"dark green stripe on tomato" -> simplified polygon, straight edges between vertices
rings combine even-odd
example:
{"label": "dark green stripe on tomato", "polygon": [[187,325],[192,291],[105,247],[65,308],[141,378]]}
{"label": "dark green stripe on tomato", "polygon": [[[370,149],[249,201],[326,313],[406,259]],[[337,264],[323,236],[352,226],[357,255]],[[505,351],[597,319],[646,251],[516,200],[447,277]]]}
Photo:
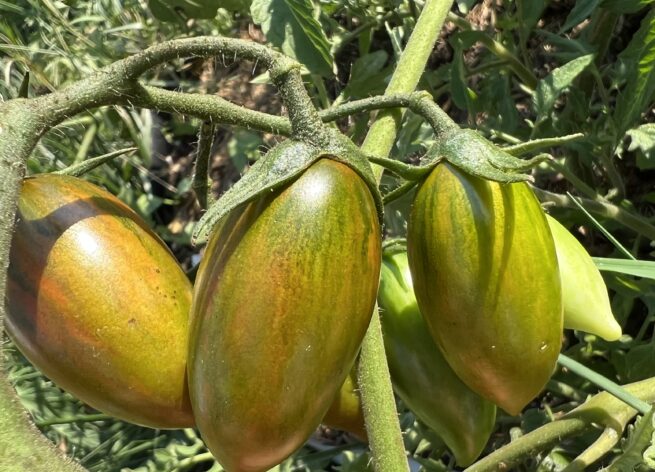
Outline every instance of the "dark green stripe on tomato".
{"label": "dark green stripe on tomato", "polygon": [[526,184],[500,184],[468,175],[449,164],[441,164],[435,168],[419,188],[411,211],[408,232],[408,253],[417,301],[433,336],[451,367],[470,388],[512,414],[516,414],[541,391],[552,374],[560,348],[562,327],[562,301],[556,254],[552,237],[540,205]]}
{"label": "dark green stripe on tomato", "polygon": [[189,361],[190,389],[193,408],[204,440],[219,461],[230,471],[266,471],[300,447],[321,421],[354,362],[374,306],[380,266],[380,230],[374,202],[367,185],[348,166],[329,159],[321,159],[285,188],[239,208],[222,221],[211,238],[199,270],[194,293]]}

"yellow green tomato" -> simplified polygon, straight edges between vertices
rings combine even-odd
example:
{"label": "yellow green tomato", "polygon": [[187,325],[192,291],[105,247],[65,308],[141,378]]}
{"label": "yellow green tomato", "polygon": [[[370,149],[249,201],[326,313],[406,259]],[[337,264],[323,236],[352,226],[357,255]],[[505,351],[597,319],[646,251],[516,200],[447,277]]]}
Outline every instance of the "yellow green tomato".
{"label": "yellow green tomato", "polygon": [[547,219],[555,242],[562,285],[562,292],[564,315],[564,328],[580,330],[597,335],[608,341],[614,341],[620,338],[622,331],[620,326],[616,321],[612,313],[606,286],[600,273],[589,254],[573,235],[555,219],[547,215]]}

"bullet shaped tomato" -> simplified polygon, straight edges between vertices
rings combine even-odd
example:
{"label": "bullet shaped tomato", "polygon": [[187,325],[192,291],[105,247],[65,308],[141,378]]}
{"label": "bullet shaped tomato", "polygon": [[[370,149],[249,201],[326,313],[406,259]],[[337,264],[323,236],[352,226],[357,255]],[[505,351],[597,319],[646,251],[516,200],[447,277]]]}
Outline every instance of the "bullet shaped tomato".
{"label": "bullet shaped tomato", "polygon": [[380,229],[374,201],[368,186],[349,166],[323,157],[313,164],[296,180],[284,187],[236,209],[221,221],[211,237],[199,270],[194,291],[189,358],[189,376],[191,401],[199,429],[206,444],[222,465],[231,472],[264,471],[277,464],[301,446],[320,423],[351,368],[370,320],[376,297],[381,255]]}
{"label": "bullet shaped tomato", "polygon": [[158,428],[175,428],[193,425],[185,373],[188,339],[188,320],[192,291],[190,283],[167,247],[134,212],[112,195],[90,183],[74,177],[48,174],[25,179],[20,193],[16,226],[10,251],[6,329],[20,350],[33,364],[58,385],[100,411],[137,424]]}
{"label": "bullet shaped tomato", "polygon": [[378,296],[381,309],[381,317],[386,354],[394,390],[419,419],[437,433],[453,453],[459,466],[469,466],[480,454],[488,441],[495,424],[496,408],[492,403],[482,398],[466,386],[449,366],[432,338],[419,310],[415,296],[406,252],[385,252],[381,272],[380,290]]}
{"label": "bullet shaped tomato", "polygon": [[545,216],[538,202],[526,184],[501,184],[474,177],[446,163],[437,166],[419,188],[411,211],[408,229],[408,253],[415,293],[422,313],[434,338],[451,367],[470,388],[512,414],[516,414],[541,391],[552,374],[560,350],[562,325],[562,298],[555,247]]}
{"label": "bullet shaped tomato", "polygon": [[555,219],[547,215],[547,219],[554,239],[558,258],[562,287],[564,318],[564,328],[580,330],[597,335],[609,341],[614,341],[620,338],[622,331],[612,313],[606,286],[600,273],[593,261],[585,249],[574,236]]}

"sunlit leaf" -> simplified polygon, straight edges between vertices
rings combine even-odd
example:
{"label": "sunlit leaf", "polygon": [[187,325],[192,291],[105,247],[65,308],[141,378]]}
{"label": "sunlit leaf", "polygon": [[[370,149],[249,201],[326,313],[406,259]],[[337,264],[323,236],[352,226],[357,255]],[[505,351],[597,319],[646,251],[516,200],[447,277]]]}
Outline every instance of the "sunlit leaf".
{"label": "sunlit leaf", "polygon": [[310,0],[253,0],[250,10],[254,22],[260,25],[269,42],[286,54],[293,57],[306,66],[310,72],[328,76],[332,76],[333,61],[330,50],[330,43],[322,27],[314,15],[313,5]]}

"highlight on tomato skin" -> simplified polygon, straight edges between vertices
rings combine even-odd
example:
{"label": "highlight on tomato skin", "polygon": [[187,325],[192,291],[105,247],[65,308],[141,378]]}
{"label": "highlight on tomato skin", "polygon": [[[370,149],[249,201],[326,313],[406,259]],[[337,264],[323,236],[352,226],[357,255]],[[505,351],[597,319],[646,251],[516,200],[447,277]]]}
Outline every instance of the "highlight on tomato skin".
{"label": "highlight on tomato skin", "polygon": [[189,382],[192,405],[203,440],[220,463],[231,472],[250,472],[267,470],[282,461],[300,447],[317,428],[352,367],[373,311],[378,286],[381,252],[381,233],[374,200],[365,182],[348,166],[323,157],[313,164],[294,182],[232,212],[220,222],[209,242],[199,269],[194,290],[189,358]]}
{"label": "highlight on tomato skin", "polygon": [[411,210],[408,228],[408,256],[418,304],[432,335],[452,368],[470,388],[511,414],[516,415],[543,389],[554,370],[560,350],[563,325],[561,287],[554,243],[543,211],[534,195],[525,183],[501,184],[472,176],[445,162],[437,166],[419,187]]}
{"label": "highlight on tomato skin", "polygon": [[17,219],[10,252],[6,330],[22,353],[54,383],[100,411],[130,422],[155,428],[179,428],[192,426],[194,422],[190,406],[186,376],[186,362],[188,338],[188,320],[192,291],[190,283],[170,251],[139,216],[111,194],[84,180],[68,176],[45,174],[24,179],[19,200]]}
{"label": "highlight on tomato skin", "polygon": [[437,433],[454,455],[459,466],[467,466],[474,462],[483,451],[495,426],[496,406],[479,396],[465,385],[447,363],[431,336],[419,310],[415,295],[406,251],[386,250],[383,254],[380,287],[378,297],[381,310],[381,319],[386,354],[394,390],[416,417]]}
{"label": "highlight on tomato skin", "polygon": [[559,269],[562,285],[562,293],[564,316],[564,328],[580,330],[597,335],[608,341],[616,341],[622,336],[622,330],[612,312],[606,285],[597,267],[585,249],[572,234],[553,217],[546,215],[549,226],[554,239],[559,265]]}

